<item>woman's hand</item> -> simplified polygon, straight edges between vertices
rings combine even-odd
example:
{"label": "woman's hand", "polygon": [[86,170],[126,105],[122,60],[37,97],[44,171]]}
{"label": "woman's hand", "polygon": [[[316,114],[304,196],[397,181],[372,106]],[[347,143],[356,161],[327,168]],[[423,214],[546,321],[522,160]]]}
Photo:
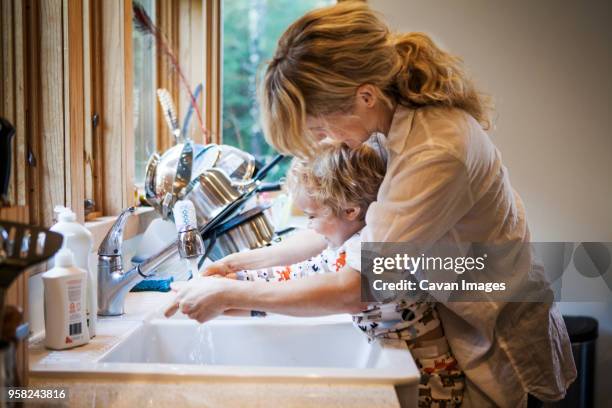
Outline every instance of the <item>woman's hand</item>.
{"label": "woman's hand", "polygon": [[207,321],[227,312],[239,310],[246,311],[254,310],[298,316],[316,316],[341,313],[356,313],[365,309],[366,305],[361,303],[361,278],[359,273],[345,266],[338,272],[311,276],[285,282],[244,282],[212,277],[205,277],[194,281],[173,283],[172,287],[177,293],[175,298],[165,312],[165,317],[170,317],[179,310],[191,318],[201,322]]}
{"label": "woman's hand", "polygon": [[228,280],[210,277],[199,279],[186,282],[176,282],[171,284],[171,289],[177,293],[175,298],[172,303],[165,311],[164,315],[168,317],[172,316],[179,310],[190,318],[202,323],[218,316],[224,312],[229,308],[226,302],[226,297],[231,289],[231,283],[236,283]]}

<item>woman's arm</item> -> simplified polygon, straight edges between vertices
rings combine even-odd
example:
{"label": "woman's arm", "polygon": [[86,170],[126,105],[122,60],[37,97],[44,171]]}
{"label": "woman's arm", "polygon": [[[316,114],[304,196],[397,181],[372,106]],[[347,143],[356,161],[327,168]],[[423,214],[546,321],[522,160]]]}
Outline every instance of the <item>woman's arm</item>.
{"label": "woman's arm", "polygon": [[250,309],[296,316],[316,316],[340,313],[356,313],[365,309],[361,302],[361,284],[359,272],[347,267],[336,273],[320,274],[307,277],[302,279],[279,282],[268,282],[258,281],[236,286],[235,290],[226,293],[225,301],[228,308],[245,308]]}
{"label": "woman's arm", "polygon": [[340,313],[356,313],[365,309],[366,305],[361,302],[361,288],[360,273],[350,268],[346,267],[336,273],[315,275],[302,279],[271,283],[258,281],[248,282],[214,278],[206,278],[196,281],[173,284],[178,293],[172,304],[166,310],[166,316],[171,316],[179,309],[193,319],[203,322],[211,319],[228,310],[237,309],[256,310],[298,316],[316,316]]}
{"label": "woman's arm", "polygon": [[280,243],[265,247],[249,251],[231,254],[209,266],[203,273],[205,275],[224,275],[234,272],[247,269],[258,269],[275,266],[288,265],[303,261],[320,253],[326,248],[327,244],[324,237],[312,230],[308,229],[304,230],[299,230],[285,238]]}

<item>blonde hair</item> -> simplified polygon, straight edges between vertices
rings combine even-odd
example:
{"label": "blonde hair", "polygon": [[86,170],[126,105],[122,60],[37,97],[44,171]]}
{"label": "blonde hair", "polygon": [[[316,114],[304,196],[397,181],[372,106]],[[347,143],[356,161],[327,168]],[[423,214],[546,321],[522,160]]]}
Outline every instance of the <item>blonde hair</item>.
{"label": "blonde hair", "polygon": [[340,216],[344,210],[357,205],[360,209],[360,219],[364,219],[368,206],[375,200],[386,169],[386,164],[378,152],[368,145],[362,145],[353,150],[346,145],[324,144],[317,152],[317,157],[311,161],[294,157],[287,179],[288,188],[293,195],[303,194],[312,199],[318,204],[331,210],[335,216]]}
{"label": "blonde hair", "polygon": [[432,105],[461,108],[478,120],[485,129],[490,126],[488,99],[479,93],[466,75],[460,59],[443,51],[424,33],[392,34],[386,24],[365,4],[359,1],[345,1],[329,7],[314,10],[301,17],[288,28],[279,40],[275,55],[267,67],[260,95],[265,138],[281,152],[306,157],[312,156],[316,148],[314,139],[307,134],[306,115],[318,117],[335,113],[347,113],[352,111],[357,88],[365,84],[373,85],[382,93],[378,96],[391,107],[392,102],[413,108]]}

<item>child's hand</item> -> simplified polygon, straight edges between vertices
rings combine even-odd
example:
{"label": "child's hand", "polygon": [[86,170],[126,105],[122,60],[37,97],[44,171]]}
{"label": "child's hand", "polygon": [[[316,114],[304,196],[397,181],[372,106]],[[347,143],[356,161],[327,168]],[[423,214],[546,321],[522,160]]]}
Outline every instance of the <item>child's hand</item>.
{"label": "child's hand", "polygon": [[217,261],[213,263],[207,267],[202,271],[202,276],[210,276],[217,275],[230,278],[235,278],[235,274],[236,270],[231,267],[230,263],[226,261],[226,257],[222,259]]}
{"label": "child's hand", "polygon": [[234,284],[224,279],[205,278],[200,280],[185,282],[172,282],[171,287],[176,295],[172,302],[166,306],[164,313],[165,317],[169,317],[179,311],[191,318],[201,323],[212,319],[223,313],[230,308],[226,305],[225,299],[226,293],[231,289]]}

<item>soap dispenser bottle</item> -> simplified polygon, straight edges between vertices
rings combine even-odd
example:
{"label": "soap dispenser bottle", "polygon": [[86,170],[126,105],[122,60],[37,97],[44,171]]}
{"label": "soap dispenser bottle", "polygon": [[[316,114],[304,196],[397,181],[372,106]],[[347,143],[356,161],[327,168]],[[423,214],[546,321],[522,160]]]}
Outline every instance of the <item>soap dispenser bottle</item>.
{"label": "soap dispenser bottle", "polygon": [[58,350],[67,349],[88,343],[90,339],[87,323],[86,312],[86,306],[87,272],[75,266],[72,252],[66,248],[62,248],[55,257],[55,266],[42,275],[44,290],[45,344],[47,348]]}
{"label": "soap dispenser bottle", "polygon": [[96,335],[97,307],[97,270],[93,267],[90,271],[89,264],[89,257],[92,250],[93,242],[92,236],[88,229],[78,222],[76,215],[71,209],[61,206],[55,206],[54,211],[57,215],[58,222],[49,229],[52,231],[62,233],[65,239],[64,247],[69,249],[73,254],[75,266],[86,271],[88,283],[86,310],[89,333],[92,338]]}

